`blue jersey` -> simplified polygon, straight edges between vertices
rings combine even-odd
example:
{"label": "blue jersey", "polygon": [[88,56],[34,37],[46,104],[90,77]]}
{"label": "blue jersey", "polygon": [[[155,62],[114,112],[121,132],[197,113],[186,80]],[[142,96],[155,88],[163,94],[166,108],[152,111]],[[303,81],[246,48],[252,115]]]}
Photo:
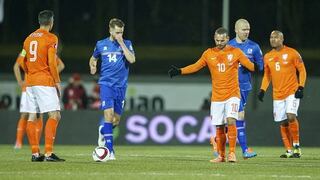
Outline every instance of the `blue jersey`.
{"label": "blue jersey", "polygon": [[[120,45],[116,40],[112,41],[111,41],[109,37],[108,38],[101,40],[97,42],[93,53],[93,57],[97,59],[101,59],[101,63],[100,78],[98,84],[103,85],[105,85],[109,87],[118,87],[116,88],[126,87],[127,85],[128,76],[129,72],[129,63],[126,58]],[[123,40],[127,48],[133,53],[134,53],[131,41],[127,40]]]}
{"label": "blue jersey", "polygon": [[[251,62],[255,62],[258,66],[259,67],[259,71],[262,71],[264,66],[262,52],[258,44],[248,39],[244,42],[243,43],[239,43],[236,41],[236,37],[228,42],[228,44],[234,47],[241,49],[242,51],[247,57]],[[239,84],[240,90],[245,91],[251,90],[252,89],[251,82],[251,72],[245,68],[240,65],[239,66]]]}

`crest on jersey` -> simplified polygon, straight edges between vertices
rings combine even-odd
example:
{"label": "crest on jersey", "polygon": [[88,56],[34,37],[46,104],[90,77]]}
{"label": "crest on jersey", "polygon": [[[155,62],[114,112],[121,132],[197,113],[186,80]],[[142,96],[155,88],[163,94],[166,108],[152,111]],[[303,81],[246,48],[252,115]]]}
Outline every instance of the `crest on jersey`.
{"label": "crest on jersey", "polygon": [[283,54],[282,56],[283,60],[286,60],[288,58],[288,54]]}
{"label": "crest on jersey", "polygon": [[247,50],[247,54],[252,54],[252,50],[253,52],[252,48],[250,48]]}
{"label": "crest on jersey", "polygon": [[234,54],[229,54],[228,53],[227,58],[229,62],[232,61],[233,55]]}
{"label": "crest on jersey", "polygon": [[104,51],[108,49],[107,46],[104,46],[103,49]]}

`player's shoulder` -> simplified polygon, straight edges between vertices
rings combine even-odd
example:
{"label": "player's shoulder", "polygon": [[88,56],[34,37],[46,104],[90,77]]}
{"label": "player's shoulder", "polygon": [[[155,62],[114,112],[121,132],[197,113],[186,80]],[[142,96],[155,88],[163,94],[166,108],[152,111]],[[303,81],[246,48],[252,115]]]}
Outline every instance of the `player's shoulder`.
{"label": "player's shoulder", "polygon": [[294,53],[298,53],[299,54],[297,50],[294,48],[288,46],[284,46],[284,50],[287,52]]}
{"label": "player's shoulder", "polygon": [[233,46],[237,45],[237,43],[236,38],[231,39],[228,43],[229,45]]}
{"label": "player's shoulder", "polygon": [[252,47],[260,49],[260,47],[258,43],[250,39],[247,39],[247,43]]}
{"label": "player's shoulder", "polygon": [[110,42],[110,39],[108,38],[103,38],[105,39],[101,39],[96,42],[96,45],[97,47],[104,46]]}

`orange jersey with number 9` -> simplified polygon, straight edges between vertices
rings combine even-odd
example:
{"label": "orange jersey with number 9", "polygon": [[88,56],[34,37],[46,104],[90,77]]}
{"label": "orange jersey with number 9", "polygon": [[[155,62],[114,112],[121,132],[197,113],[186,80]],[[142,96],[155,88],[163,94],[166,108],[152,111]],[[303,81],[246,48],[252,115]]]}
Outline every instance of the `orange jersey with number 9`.
{"label": "orange jersey with number 9", "polygon": [[26,80],[26,86],[55,86],[55,82],[53,76],[50,72],[48,54],[48,49],[53,48],[56,53],[57,48],[58,40],[57,36],[45,30],[39,29],[29,35],[24,42],[23,49],[20,55],[25,57],[26,72],[28,73],[28,77]]}

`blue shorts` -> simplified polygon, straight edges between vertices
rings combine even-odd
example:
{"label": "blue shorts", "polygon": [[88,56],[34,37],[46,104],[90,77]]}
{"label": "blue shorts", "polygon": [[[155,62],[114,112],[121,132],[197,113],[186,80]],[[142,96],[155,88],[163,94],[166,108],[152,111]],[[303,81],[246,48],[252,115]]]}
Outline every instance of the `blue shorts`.
{"label": "blue shorts", "polygon": [[247,103],[248,96],[250,92],[250,90],[244,91],[240,90],[241,97],[239,111],[240,112],[244,111],[246,103]]}
{"label": "blue shorts", "polygon": [[126,90],[126,87],[120,88],[115,87],[113,88],[103,85],[100,84],[100,92],[101,106],[101,110],[105,110],[111,108],[113,108],[115,113],[116,113],[119,115],[123,114],[124,106]]}

